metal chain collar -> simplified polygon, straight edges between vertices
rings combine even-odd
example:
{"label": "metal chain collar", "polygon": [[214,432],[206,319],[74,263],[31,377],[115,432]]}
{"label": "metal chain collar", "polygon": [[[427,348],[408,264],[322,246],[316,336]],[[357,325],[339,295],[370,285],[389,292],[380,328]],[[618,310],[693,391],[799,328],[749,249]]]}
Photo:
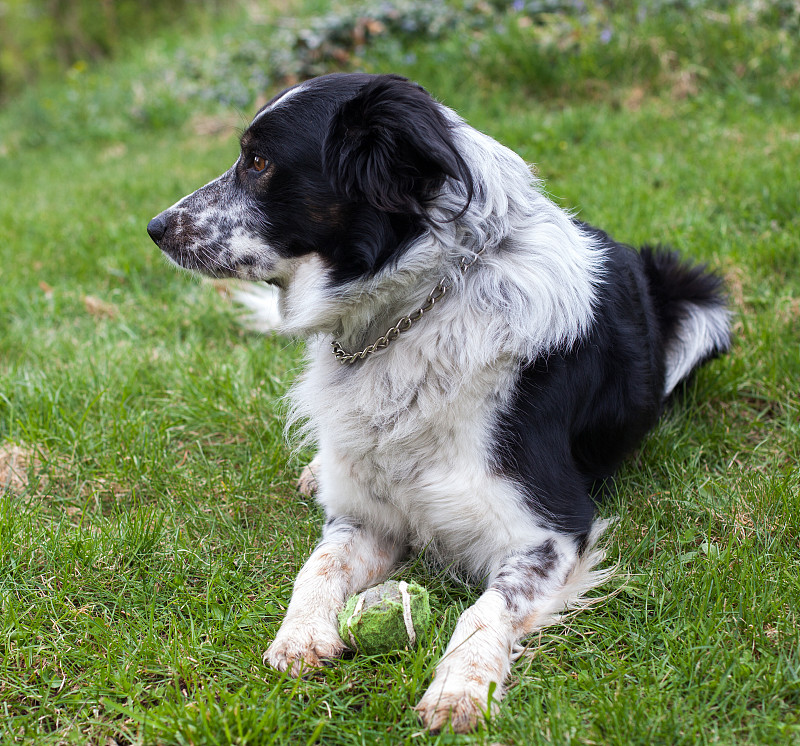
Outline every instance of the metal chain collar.
{"label": "metal chain collar", "polygon": [[[378,351],[384,349],[402,333],[406,331],[427,312],[432,309],[437,302],[443,298],[451,286],[444,277],[439,282],[429,294],[422,306],[412,313],[401,318],[379,338],[359,352],[349,353],[344,350],[338,341],[334,340],[331,343],[333,356],[343,365],[349,365],[361,360]],[[461,257],[460,268],[462,275],[470,268],[485,251],[485,245],[469,260],[465,257]]]}

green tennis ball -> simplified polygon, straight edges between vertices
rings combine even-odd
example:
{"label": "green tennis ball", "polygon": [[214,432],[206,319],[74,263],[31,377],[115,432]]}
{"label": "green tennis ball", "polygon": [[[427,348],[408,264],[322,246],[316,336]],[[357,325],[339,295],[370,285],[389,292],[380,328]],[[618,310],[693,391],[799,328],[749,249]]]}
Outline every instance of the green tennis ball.
{"label": "green tennis ball", "polygon": [[428,591],[418,584],[399,581],[387,581],[348,598],[345,608],[338,615],[339,633],[342,639],[349,647],[368,655],[380,654],[414,646],[427,631],[430,619],[430,605]]}

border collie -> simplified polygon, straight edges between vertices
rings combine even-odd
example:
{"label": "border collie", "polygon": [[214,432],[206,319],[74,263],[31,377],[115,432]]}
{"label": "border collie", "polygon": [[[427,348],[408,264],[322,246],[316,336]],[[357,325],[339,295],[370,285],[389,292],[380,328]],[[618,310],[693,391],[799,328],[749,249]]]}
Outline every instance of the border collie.
{"label": "border collie", "polygon": [[291,391],[291,418],[319,448],[312,466],[326,520],[321,540],[299,573],[283,624],[264,656],[270,666],[297,675],[343,653],[347,646],[337,633],[336,617],[349,595],[386,579],[409,552],[419,552],[486,590],[461,616],[431,684],[416,708],[427,728],[467,731],[497,705],[518,642],[553,619],[608,574],[597,571],[595,504],[621,461],[654,425],[669,395],[696,367],[729,348],[729,319],[719,278],[661,248],[633,249],[575,219],[544,196],[538,180],[517,154],[476,130],[417,85],[394,75],[335,74],[301,83],[283,92],[261,109],[241,137],[241,155],[224,174],[152,219],[147,232],[174,264],[205,274],[277,285],[282,331],[307,339],[307,367]]}

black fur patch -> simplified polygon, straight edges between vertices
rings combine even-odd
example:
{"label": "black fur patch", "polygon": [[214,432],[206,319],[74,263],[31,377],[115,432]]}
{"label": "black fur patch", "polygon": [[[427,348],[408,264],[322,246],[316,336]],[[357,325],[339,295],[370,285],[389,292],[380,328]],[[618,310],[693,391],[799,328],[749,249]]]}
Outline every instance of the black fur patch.
{"label": "black fur patch", "polygon": [[655,422],[662,409],[665,378],[665,342],[675,330],[680,300],[721,305],[719,278],[678,262],[673,254],[645,249],[642,254],[613,240],[600,230],[582,224],[606,250],[606,265],[596,307],[595,322],[589,337],[569,351],[553,353],[521,368],[511,405],[502,415],[496,427],[495,453],[502,472],[521,482],[532,508],[555,528],[582,538],[589,530],[595,509],[591,497],[602,494],[625,455],[635,448]]}
{"label": "black fur patch", "polygon": [[377,77],[365,85],[355,97],[345,103],[336,114],[324,145],[324,168],[337,192],[351,201],[366,203],[383,213],[424,216],[426,204],[438,193],[446,176],[464,183],[470,196],[472,192],[472,179],[468,168],[453,142],[449,124],[426,91],[401,77],[388,75]]}
{"label": "black fur patch", "polygon": [[[255,120],[242,137],[242,152],[255,152],[270,161],[271,174],[263,189],[257,189],[258,180],[242,184],[262,206],[265,238],[284,254],[298,256],[315,251],[329,262],[336,283],[375,273],[388,262],[398,259],[424,229],[426,204],[438,193],[448,175],[464,184],[465,208],[472,196],[472,180],[467,166],[453,143],[450,126],[427,91],[399,76],[335,75],[318,78]],[[299,129],[305,135],[301,138],[293,136]]]}
{"label": "black fur patch", "polygon": [[533,547],[525,552],[509,558],[491,584],[490,588],[496,590],[501,593],[509,610],[513,613],[519,612],[519,600],[535,601],[541,593],[541,582],[550,577],[556,566],[558,558],[558,554],[553,540],[548,540],[540,545]]}

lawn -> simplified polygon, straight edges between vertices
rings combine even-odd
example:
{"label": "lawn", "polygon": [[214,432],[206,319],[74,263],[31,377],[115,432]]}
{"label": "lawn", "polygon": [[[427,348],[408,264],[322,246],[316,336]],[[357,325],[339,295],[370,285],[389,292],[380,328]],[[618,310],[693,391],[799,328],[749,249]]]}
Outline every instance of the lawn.
{"label": "lawn", "polygon": [[[0,742],[48,744],[353,744],[394,743],[578,744],[800,743],[800,177],[800,35],[796,4],[670,2],[602,5],[541,15],[533,1],[502,14],[489,3],[404,2],[405,27],[374,5],[374,18],[320,2],[292,3],[295,23],[239,10],[187,36],[167,28],[110,62],[76,64],[58,81],[43,80],[0,111]],[[301,364],[300,342],[246,332],[224,290],[170,269],[144,231],[150,217],[227,168],[237,156],[237,134],[257,104],[294,76],[334,69],[392,70],[410,75],[469,120],[534,163],[552,198],[625,242],[667,242],[724,274],[735,316],[734,350],[700,371],[620,474],[617,491],[599,511],[619,518],[608,538],[609,563],[619,564],[607,600],[533,639],[528,655],[517,663],[499,716],[469,736],[425,734],[410,707],[421,697],[459,613],[479,594],[416,562],[401,571],[432,591],[434,618],[425,646],[393,656],[348,658],[303,681],[290,680],[266,668],[260,658],[284,614],[294,576],[318,537],[321,513],[292,487],[309,454],[284,443],[282,398]]]}

